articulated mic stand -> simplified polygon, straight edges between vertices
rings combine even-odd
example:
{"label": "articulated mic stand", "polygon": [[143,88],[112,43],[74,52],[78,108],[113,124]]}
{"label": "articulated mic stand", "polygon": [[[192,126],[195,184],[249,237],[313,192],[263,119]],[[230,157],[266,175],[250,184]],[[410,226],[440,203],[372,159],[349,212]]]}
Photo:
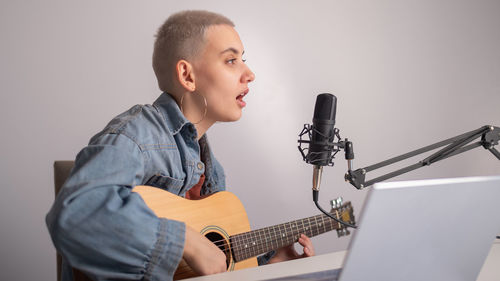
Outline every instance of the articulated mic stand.
{"label": "articulated mic stand", "polygon": [[[436,162],[472,149],[481,146],[488,150],[500,160],[500,152],[493,146],[498,145],[500,138],[500,128],[492,126],[484,126],[476,130],[433,144],[364,168],[353,170],[353,163],[354,155],[352,142],[347,139],[341,140],[339,129],[335,128],[330,135],[326,135],[313,126],[305,124],[303,130],[299,133],[298,148],[304,160],[308,163],[315,165],[313,180],[313,200],[320,211],[346,227],[357,228],[352,222],[347,222],[333,216],[321,208],[318,204],[319,188],[315,188],[320,180],[322,166],[334,166],[333,160],[336,154],[343,148],[345,152],[345,159],[348,160],[348,170],[345,176],[345,180],[349,182],[358,189],[362,189],[378,182],[383,181],[419,168],[424,166],[428,166]],[[370,180],[366,181],[365,177],[368,172],[381,168],[438,148],[446,146],[433,154],[417,163]],[[320,140],[315,140],[314,144],[323,148],[319,152],[313,151],[309,148],[302,148],[303,144],[313,144],[312,137],[313,132],[321,136]],[[472,143],[471,142],[480,137],[479,141]],[[309,140],[302,138],[307,136]],[[334,141],[336,137],[337,142]]]}
{"label": "articulated mic stand", "polygon": [[[472,149],[481,146],[488,150],[500,160],[500,152],[493,146],[498,145],[500,138],[500,128],[492,126],[484,126],[478,129],[413,151],[360,169],[352,170],[352,162],[354,155],[351,142],[347,141],[341,143],[345,151],[346,157],[348,161],[348,171],[345,176],[345,180],[349,182],[358,189],[362,189],[376,183],[408,172],[424,166],[428,166],[436,162]],[[367,181],[365,179],[367,173],[374,170],[387,166],[418,155],[441,147],[446,146],[440,150],[415,164],[406,167]],[[472,143],[471,142],[480,137],[479,141]]]}

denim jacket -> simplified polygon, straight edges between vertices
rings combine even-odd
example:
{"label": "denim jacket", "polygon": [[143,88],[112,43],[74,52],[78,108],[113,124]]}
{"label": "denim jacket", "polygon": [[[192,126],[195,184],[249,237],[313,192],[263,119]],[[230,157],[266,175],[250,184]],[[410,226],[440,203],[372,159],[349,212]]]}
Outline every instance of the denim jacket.
{"label": "denim jacket", "polygon": [[164,92],[152,105],[137,105],[116,117],[99,133],[90,140],[89,145],[80,151],[76,158],[74,167],[68,179],[61,190],[46,218],[46,222],[54,245],[63,258],[62,280],[72,280],[71,266],[77,268],[92,279],[99,280],[170,280],[182,257],[185,233],[185,223],[157,217],[145,204],[137,193],[132,192],[132,188],[137,185],[146,185],[158,187],[183,197],[189,189],[199,182],[200,177],[204,172],[206,177],[201,190],[202,195],[218,192],[225,189],[225,178],[223,168],[211,153],[205,134],[198,142],[196,128],[183,115],[174,99]]}

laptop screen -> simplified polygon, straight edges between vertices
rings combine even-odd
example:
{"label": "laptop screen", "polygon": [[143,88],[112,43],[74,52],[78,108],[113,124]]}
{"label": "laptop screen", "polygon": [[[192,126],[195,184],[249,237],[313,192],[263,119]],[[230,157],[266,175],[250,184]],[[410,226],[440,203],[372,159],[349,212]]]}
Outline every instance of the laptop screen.
{"label": "laptop screen", "polygon": [[442,281],[475,280],[495,238],[500,231],[500,177],[479,177],[400,182],[378,183],[370,191],[359,220],[359,227],[352,238],[340,277],[340,281],[365,280],[438,280]]}

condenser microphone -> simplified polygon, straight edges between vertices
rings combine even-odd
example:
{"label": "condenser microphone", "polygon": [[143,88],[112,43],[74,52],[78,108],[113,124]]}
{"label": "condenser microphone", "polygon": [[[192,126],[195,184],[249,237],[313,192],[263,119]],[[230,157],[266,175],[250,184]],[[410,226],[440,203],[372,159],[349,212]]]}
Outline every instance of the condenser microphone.
{"label": "condenser microphone", "polygon": [[311,138],[306,161],[313,165],[313,190],[319,191],[323,166],[330,165],[332,157],[333,146],[332,145],[335,135],[335,130],[334,126],[335,124],[336,108],[337,98],[333,95],[328,93],[318,94],[316,101],[314,112]]}
{"label": "condenser microphone", "polygon": [[[306,124],[299,134],[298,148],[305,162],[313,165],[313,201],[319,210],[324,214],[345,227],[351,227],[356,228],[353,221],[347,222],[333,215],[321,208],[318,202],[320,185],[323,166],[333,166],[333,159],[340,149],[347,148],[346,155],[346,159],[351,161],[354,155],[352,151],[352,143],[347,140],[343,141],[340,139],[339,130],[335,128],[336,106],[337,98],[333,95],[328,93],[324,93],[317,96],[314,112],[312,125]],[[309,144],[309,148],[303,148],[302,144]],[[338,138],[338,142],[334,142],[335,138]],[[309,137],[309,140],[302,138]]]}

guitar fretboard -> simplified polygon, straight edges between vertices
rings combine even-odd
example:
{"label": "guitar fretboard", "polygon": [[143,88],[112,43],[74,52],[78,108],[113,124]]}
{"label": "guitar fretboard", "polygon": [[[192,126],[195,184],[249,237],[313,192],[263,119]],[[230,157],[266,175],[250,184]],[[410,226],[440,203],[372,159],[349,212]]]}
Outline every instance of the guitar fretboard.
{"label": "guitar fretboard", "polygon": [[311,217],[297,220],[281,224],[231,236],[231,245],[233,257],[236,262],[265,253],[278,248],[293,244],[298,241],[300,234],[304,234],[311,237],[336,229],[343,227],[337,222],[325,215],[318,215]]}

